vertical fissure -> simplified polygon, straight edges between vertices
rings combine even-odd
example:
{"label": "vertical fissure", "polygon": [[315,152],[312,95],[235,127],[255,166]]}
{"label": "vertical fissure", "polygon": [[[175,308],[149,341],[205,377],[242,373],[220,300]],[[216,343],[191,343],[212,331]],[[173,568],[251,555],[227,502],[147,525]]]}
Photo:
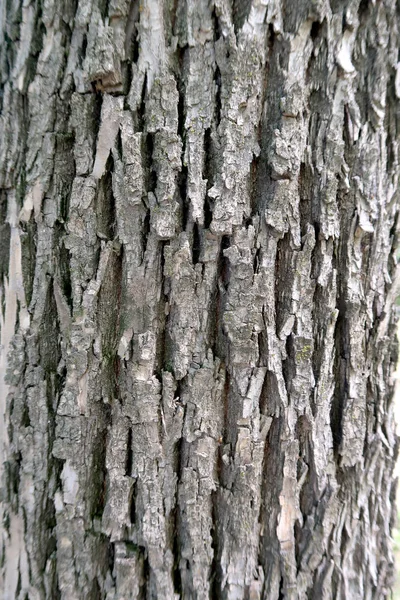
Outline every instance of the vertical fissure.
{"label": "vertical fissure", "polygon": [[[183,463],[183,456],[185,440],[181,437],[175,445],[176,463],[176,474],[177,478],[176,489],[176,498],[175,507],[173,515],[173,528],[174,530],[172,547],[173,559],[173,582],[175,593],[182,595],[182,586],[181,567],[180,563],[181,559],[180,533],[181,529],[181,524],[179,498],[180,489],[179,488],[182,475]],[[180,397],[180,390],[178,387],[174,395],[179,394],[175,397]]]}
{"label": "vertical fissure", "polygon": [[330,415],[331,427],[333,439],[333,445],[335,453],[338,454],[342,438],[342,420],[344,407],[348,396],[348,376],[347,372],[348,368],[349,352],[349,334],[348,323],[343,302],[339,302],[339,312],[336,323],[334,336],[335,340],[335,361],[334,365],[335,379],[335,390]]}

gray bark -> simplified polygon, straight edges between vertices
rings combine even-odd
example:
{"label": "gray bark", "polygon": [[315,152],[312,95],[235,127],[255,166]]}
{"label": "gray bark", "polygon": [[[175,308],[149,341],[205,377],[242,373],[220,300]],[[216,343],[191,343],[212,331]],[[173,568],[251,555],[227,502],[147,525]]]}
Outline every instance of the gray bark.
{"label": "gray bark", "polygon": [[399,9],[394,0],[108,0],[7,0],[0,4],[1,111],[0,122],[0,439],[1,510],[0,587],[6,600],[261,599],[381,599],[390,596],[393,561],[390,543],[394,496],[393,467],[397,449],[393,418],[392,375],[396,361],[395,314],[399,168]]}

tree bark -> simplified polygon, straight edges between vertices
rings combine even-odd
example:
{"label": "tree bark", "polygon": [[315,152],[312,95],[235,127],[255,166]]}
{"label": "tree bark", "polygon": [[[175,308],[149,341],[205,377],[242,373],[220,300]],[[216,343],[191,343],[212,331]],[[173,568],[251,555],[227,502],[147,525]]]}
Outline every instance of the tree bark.
{"label": "tree bark", "polygon": [[390,542],[395,484],[392,476],[397,447],[393,417],[392,376],[396,362],[395,312],[399,195],[399,7],[394,0],[58,0],[7,0],[0,4],[1,109],[0,124],[0,369],[1,507],[0,586],[6,600],[283,599],[379,600],[388,597],[394,568]]}

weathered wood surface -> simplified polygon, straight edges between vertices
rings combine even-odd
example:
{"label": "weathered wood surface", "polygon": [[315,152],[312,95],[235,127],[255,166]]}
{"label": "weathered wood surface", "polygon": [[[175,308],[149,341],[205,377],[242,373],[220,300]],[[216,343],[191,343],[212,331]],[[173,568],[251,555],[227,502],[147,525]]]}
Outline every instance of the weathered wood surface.
{"label": "weathered wood surface", "polygon": [[396,452],[392,404],[392,375],[397,355],[394,325],[398,223],[400,71],[398,67],[400,14],[395,0],[108,0],[4,0],[0,4],[1,109],[0,124],[0,283],[1,590],[6,600],[248,599],[378,600],[388,597],[393,568],[390,537],[394,490],[392,473]]}

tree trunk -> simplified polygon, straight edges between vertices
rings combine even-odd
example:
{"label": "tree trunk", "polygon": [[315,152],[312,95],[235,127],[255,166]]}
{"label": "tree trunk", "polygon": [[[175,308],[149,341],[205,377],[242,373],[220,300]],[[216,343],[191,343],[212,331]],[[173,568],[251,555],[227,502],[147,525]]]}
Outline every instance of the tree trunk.
{"label": "tree trunk", "polygon": [[394,0],[40,0],[4,0],[1,4],[0,235],[1,321],[0,408],[2,529],[0,555],[1,585],[6,600],[283,599],[379,600],[390,596],[393,562],[390,541],[395,487],[392,476],[397,447],[393,420],[392,375],[396,361],[395,314],[400,131],[399,8]]}

